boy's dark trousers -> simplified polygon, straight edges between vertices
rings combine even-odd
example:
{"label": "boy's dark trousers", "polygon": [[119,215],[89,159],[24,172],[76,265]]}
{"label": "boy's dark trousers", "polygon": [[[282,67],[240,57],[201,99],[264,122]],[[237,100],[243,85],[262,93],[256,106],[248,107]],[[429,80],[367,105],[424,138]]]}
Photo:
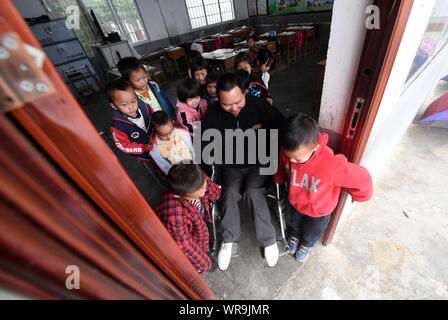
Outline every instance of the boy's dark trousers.
{"label": "boy's dark trousers", "polygon": [[291,212],[291,236],[295,237],[299,240],[299,244],[308,247],[313,247],[315,243],[319,240],[322,234],[326,228],[330,220],[331,214],[326,216],[318,217],[312,217],[304,214],[298,211],[290,204]]}
{"label": "boy's dark trousers", "polygon": [[232,242],[238,240],[240,233],[240,217],[239,202],[242,198],[254,218],[255,229],[257,239],[262,247],[266,247],[272,245],[276,242],[275,228],[271,221],[270,213],[265,196],[265,181],[267,177],[259,174],[259,166],[253,166],[246,168],[237,168],[226,166],[222,166],[222,183],[223,190],[221,200],[221,205],[223,216],[220,226],[222,230],[221,234],[223,242]]}

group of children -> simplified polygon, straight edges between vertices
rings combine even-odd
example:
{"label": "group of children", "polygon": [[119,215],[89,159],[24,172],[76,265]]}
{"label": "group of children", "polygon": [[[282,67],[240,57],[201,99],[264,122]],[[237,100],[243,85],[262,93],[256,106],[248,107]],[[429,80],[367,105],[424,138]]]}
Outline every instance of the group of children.
{"label": "group of children", "polygon": [[[220,102],[216,86],[223,71],[208,65],[201,55],[192,50],[190,57],[189,77],[180,81],[177,87],[177,102],[175,108],[155,82],[148,78],[144,67],[135,57],[127,57],[120,60],[118,67],[121,77],[107,83],[106,92],[112,112],[111,134],[117,148],[143,162],[164,173],[166,187],[156,211],[161,220],[180,248],[198,272],[203,273],[215,270],[217,263],[210,257],[209,234],[206,223],[211,221],[210,212],[210,203],[219,199],[221,194],[221,187],[213,182],[199,165],[192,163],[195,156],[192,140],[193,130],[205,115],[209,104]],[[335,155],[327,145],[328,135],[319,132],[318,124],[309,116],[301,115],[288,119],[280,136],[280,154],[278,171],[274,178],[277,183],[289,183],[288,199],[294,210],[291,215],[292,231],[289,241],[289,248],[299,261],[303,261],[308,257],[309,251],[325,229],[336,205],[341,188],[347,188],[355,201],[367,201],[372,193],[372,183],[368,172],[362,167],[349,163],[343,155]],[[235,60],[235,73],[244,84],[245,93],[273,102],[269,89],[269,70],[274,61],[271,52],[256,48],[251,42],[251,50],[256,51],[256,60],[252,61],[250,51],[239,53]]]}

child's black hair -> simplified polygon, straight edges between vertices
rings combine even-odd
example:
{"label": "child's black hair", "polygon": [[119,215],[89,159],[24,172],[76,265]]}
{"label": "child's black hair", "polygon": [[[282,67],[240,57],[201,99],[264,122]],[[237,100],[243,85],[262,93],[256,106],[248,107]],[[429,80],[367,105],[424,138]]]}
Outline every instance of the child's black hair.
{"label": "child's black hair", "polygon": [[184,196],[188,194],[192,193],[196,191],[203,185],[205,178],[204,172],[198,164],[194,164],[191,160],[186,163],[186,160],[181,163],[177,163],[172,166],[169,171],[167,177],[168,185],[173,193],[179,196]]}
{"label": "child's black hair", "polygon": [[153,131],[156,127],[165,125],[171,121],[172,121],[172,119],[170,115],[164,111],[163,110],[157,111],[151,114],[150,127]]}
{"label": "child's black hair", "polygon": [[239,69],[235,71],[235,74],[239,83],[239,87],[241,88],[243,92],[248,89],[249,89],[250,83],[250,75],[246,70],[242,69]]}
{"label": "child's black hair", "polygon": [[112,98],[113,96],[113,92],[117,90],[123,91],[127,91],[130,87],[133,90],[132,84],[128,81],[122,78],[119,78],[112,80],[107,83],[105,88],[105,92],[109,102],[113,102]]}
{"label": "child's black hair", "polygon": [[194,78],[187,78],[182,80],[178,83],[177,90],[177,96],[179,101],[185,103],[186,103],[187,99],[193,98],[199,96],[203,99],[204,93],[202,87]]}
{"label": "child's black hair", "polygon": [[260,49],[255,59],[258,64],[258,61],[260,65],[265,64],[268,66],[272,65],[274,62],[274,58],[271,52],[265,49]]}
{"label": "child's black hair", "polygon": [[254,34],[249,34],[247,37],[246,41],[248,42],[249,39],[253,39],[254,41],[255,42],[256,42],[256,38]]}
{"label": "child's black hair", "polygon": [[129,77],[131,72],[135,72],[141,70],[145,70],[143,66],[136,57],[126,57],[124,58],[123,58],[119,61],[117,66],[119,71],[121,75],[124,79],[129,80]]}
{"label": "child's black hair", "polygon": [[206,85],[210,83],[217,83],[219,79],[222,74],[221,72],[213,68],[209,68],[207,72],[206,81]]}
{"label": "child's black hair", "polygon": [[194,72],[197,71],[208,68],[208,64],[206,60],[202,56],[197,56],[192,59],[191,66],[191,75],[194,76]]}
{"label": "child's black hair", "polygon": [[245,52],[241,52],[239,53],[238,53],[235,59],[234,66],[235,69],[237,69],[237,66],[242,62],[246,62],[250,65],[252,66],[252,60],[250,56],[250,55]]}
{"label": "child's black hair", "polygon": [[[230,73],[226,73],[221,76],[217,83],[217,93],[219,97],[219,91],[223,91],[227,92],[231,91],[234,87],[239,87],[244,94],[245,88],[241,78],[236,75],[240,73],[234,73],[228,72]],[[247,75],[247,71],[243,70]]]}
{"label": "child's black hair", "polygon": [[202,59],[202,55],[199,51],[195,50],[191,50],[189,56],[190,62],[191,62],[198,57],[201,57]]}
{"label": "child's black hair", "polygon": [[317,143],[319,138],[319,126],[317,122],[311,117],[307,115],[301,113],[298,115],[289,117],[286,121],[283,128],[280,133],[280,146],[282,150],[292,151],[297,149],[302,146],[310,147],[314,147]]}

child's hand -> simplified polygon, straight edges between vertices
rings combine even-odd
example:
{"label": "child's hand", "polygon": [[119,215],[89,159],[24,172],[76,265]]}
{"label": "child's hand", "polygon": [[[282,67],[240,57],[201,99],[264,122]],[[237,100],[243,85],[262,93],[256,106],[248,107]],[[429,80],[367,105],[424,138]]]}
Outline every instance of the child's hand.
{"label": "child's hand", "polygon": [[253,130],[257,130],[261,128],[263,126],[260,124],[255,124],[257,125],[253,125],[252,128]]}
{"label": "child's hand", "polygon": [[267,101],[272,105],[273,104],[273,100],[270,98],[266,98]]}

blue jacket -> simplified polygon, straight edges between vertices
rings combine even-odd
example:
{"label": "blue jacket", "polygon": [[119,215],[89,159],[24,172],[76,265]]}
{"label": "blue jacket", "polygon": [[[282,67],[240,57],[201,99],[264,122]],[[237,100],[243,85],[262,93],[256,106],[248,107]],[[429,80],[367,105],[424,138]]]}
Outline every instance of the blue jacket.
{"label": "blue jacket", "polygon": [[[169,99],[166,95],[159,87],[156,82],[152,81],[153,80],[148,80],[148,85],[150,89],[151,89],[159,103],[162,109],[173,117],[175,116],[175,111]],[[155,111],[147,104],[143,101],[142,102],[146,105],[147,105],[151,112],[151,113]]]}
{"label": "blue jacket", "polygon": [[146,132],[133,123],[129,121],[127,117],[117,110],[112,109],[112,122],[110,128],[113,140],[117,148],[124,152],[133,156],[139,160],[146,162],[149,162],[151,159],[148,148],[146,146],[149,141],[150,130],[149,128],[152,111],[146,103],[139,99],[138,99],[138,108],[142,116],[143,116],[147,132]]}

